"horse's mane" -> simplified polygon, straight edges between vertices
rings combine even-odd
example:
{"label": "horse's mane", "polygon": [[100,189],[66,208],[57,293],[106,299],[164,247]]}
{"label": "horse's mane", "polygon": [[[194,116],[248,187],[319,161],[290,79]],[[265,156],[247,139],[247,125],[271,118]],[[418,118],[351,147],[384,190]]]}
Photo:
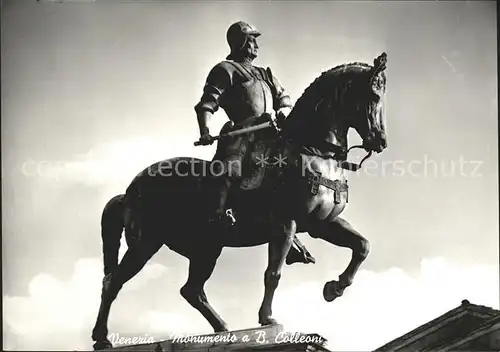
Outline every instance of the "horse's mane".
{"label": "horse's mane", "polygon": [[316,104],[324,95],[324,89],[332,89],[331,81],[336,79],[345,78],[338,81],[336,88],[338,88],[345,83],[346,78],[350,78],[353,74],[365,72],[369,72],[374,67],[366,63],[360,62],[350,62],[352,63],[341,64],[321,73],[304,91],[302,95],[297,100],[292,111],[291,112],[289,117],[293,119],[293,115],[300,114],[304,108],[310,108],[312,104]]}
{"label": "horse's mane", "polygon": [[[372,75],[380,73],[384,82],[386,79],[384,71],[385,67],[386,54],[384,53],[374,60],[374,66],[361,62],[354,62],[338,65],[328,70],[322,72],[304,91],[302,95],[298,98],[285,122],[283,128],[285,134],[293,138],[310,138],[317,133],[323,133],[325,128],[330,128],[330,123],[324,120],[338,117],[343,115],[334,112],[342,110],[345,103],[352,104],[354,98],[358,93],[362,94],[363,88],[358,84],[369,85],[372,78],[367,75]],[[325,114],[326,109],[332,111],[332,114]],[[320,112],[320,119],[316,118]]]}

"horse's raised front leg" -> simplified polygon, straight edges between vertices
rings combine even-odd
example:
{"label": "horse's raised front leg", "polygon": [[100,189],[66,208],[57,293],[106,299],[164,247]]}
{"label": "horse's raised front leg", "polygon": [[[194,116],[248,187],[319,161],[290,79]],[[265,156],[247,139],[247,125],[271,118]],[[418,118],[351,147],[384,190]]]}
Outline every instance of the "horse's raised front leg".
{"label": "horse's raised front leg", "polygon": [[157,251],[161,248],[161,244],[139,243],[137,245],[127,250],[123,258],[117,268],[111,273],[105,276],[103,280],[103,285],[99,310],[96,322],[92,332],[92,338],[95,342],[94,349],[97,350],[113,347],[111,343],[107,338],[108,330],[107,324],[111,306],[113,302],[116,298],[123,285],[137,274]]}
{"label": "horse's raised front leg", "polygon": [[292,219],[283,223],[282,227],[278,232],[274,232],[269,243],[268,252],[268,266],[265,272],[264,278],[265,290],[263,300],[259,312],[259,324],[264,325],[268,325],[277,324],[276,320],[272,316],[272,303],[281,275],[281,271],[288,253],[291,247],[296,230],[296,223]]}
{"label": "horse's raised front leg", "polygon": [[324,299],[329,302],[341,296],[346,288],[352,284],[354,277],[363,261],[367,258],[369,251],[369,242],[354,229],[348,222],[338,216],[332,221],[324,221],[315,223],[308,232],[313,238],[320,238],[337,246],[350,248],[352,252],[351,260],[343,273],[339,275],[339,281],[333,280],[326,283],[323,291]]}
{"label": "horse's raised front leg", "polygon": [[221,252],[221,248],[213,251],[208,249],[207,251],[201,252],[197,255],[192,255],[190,261],[188,279],[185,285],[181,288],[180,292],[183,298],[185,298],[187,302],[201,313],[214,329],[215,332],[228,331],[227,325],[224,321],[212,307],[208,301],[204,289],[205,284],[212,274],[216,264],[216,262]]}

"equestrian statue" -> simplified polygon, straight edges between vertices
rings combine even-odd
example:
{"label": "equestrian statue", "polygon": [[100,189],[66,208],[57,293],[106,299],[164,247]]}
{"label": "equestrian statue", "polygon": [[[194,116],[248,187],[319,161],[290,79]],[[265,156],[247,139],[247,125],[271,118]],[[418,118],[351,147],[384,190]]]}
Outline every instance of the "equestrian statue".
{"label": "equestrian statue", "polygon": [[[277,323],[272,314],[272,303],[285,263],[315,263],[314,259],[295,235],[303,233],[352,250],[351,260],[338,279],[326,282],[323,289],[324,300],[330,302],[341,296],[352,280],[369,253],[369,242],[340,216],[348,202],[347,173],[359,171],[364,160],[374,153],[381,153],[387,146],[387,136],[385,131],[386,53],[374,58],[373,65],[357,62],[340,65],[324,72],[312,82],[294,104],[270,69],[252,65],[258,50],[257,38],[262,34],[247,22],[239,21],[228,27],[227,36],[230,52],[226,59],[215,65],[208,74],[201,98],[194,108],[201,135],[194,145],[208,145],[217,141],[217,148],[212,160],[181,156],[159,161],[147,167],[134,178],[124,193],[113,197],[104,208],[101,219],[101,236],[103,243],[104,276],[100,307],[92,335],[95,350],[113,347],[107,337],[110,308],[124,284],[137,274],[159,249],[165,246],[190,260],[187,282],[180,289],[181,296],[203,315],[215,332],[228,331],[228,326],[209,303],[204,288],[224,247],[239,248],[268,244],[268,263],[264,275],[264,295],[258,314],[258,323],[263,326]],[[230,119],[222,128],[218,136],[210,135],[209,120],[220,107]],[[364,149],[367,154],[360,164],[347,161],[349,151],[354,148]],[[347,137],[352,127],[362,139],[362,145],[349,147]],[[118,254],[123,231],[128,247],[120,262]]]}

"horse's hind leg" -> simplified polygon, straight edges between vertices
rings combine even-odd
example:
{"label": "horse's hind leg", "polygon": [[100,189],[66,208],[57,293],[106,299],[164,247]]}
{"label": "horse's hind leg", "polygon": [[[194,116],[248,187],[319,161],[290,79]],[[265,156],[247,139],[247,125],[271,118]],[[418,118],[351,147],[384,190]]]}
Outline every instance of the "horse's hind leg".
{"label": "horse's hind leg", "polygon": [[161,248],[161,244],[143,243],[138,243],[133,247],[128,249],[118,267],[111,273],[105,276],[103,280],[103,286],[99,311],[95,326],[92,332],[92,338],[95,342],[94,347],[95,350],[113,347],[107,338],[108,332],[107,324],[111,306],[123,285],[137,274],[157,251]]}
{"label": "horse's hind leg", "polygon": [[180,293],[190,305],[199,311],[207,320],[216,332],[228,331],[227,325],[209,303],[204,290],[204,286],[206,282],[212,274],[221,251],[221,249],[214,251],[209,251],[201,253],[197,256],[191,256],[189,267],[189,275],[186,284],[180,289]]}
{"label": "horse's hind leg", "polygon": [[309,232],[310,235],[315,238],[320,238],[337,246],[350,248],[352,251],[351,259],[347,267],[342,274],[339,275],[339,281],[330,281],[325,284],[323,294],[326,301],[331,302],[336,298],[341,296],[346,288],[351,285],[354,277],[363,261],[367,258],[369,251],[369,242],[352,227],[348,222],[341,218],[337,217],[333,221],[325,222],[319,222],[313,225]]}

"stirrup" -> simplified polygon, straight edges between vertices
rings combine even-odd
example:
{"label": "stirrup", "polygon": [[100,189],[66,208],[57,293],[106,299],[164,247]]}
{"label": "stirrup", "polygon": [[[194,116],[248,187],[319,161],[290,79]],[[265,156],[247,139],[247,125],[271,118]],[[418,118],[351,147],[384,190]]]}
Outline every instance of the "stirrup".
{"label": "stirrup", "polygon": [[208,219],[209,224],[212,225],[228,227],[232,227],[236,221],[230,209],[227,209],[224,214]]}
{"label": "stirrup", "polygon": [[236,224],[236,219],[233,214],[232,209],[227,209],[225,212],[225,217],[229,219],[232,227],[232,224],[233,226],[235,222]]}

